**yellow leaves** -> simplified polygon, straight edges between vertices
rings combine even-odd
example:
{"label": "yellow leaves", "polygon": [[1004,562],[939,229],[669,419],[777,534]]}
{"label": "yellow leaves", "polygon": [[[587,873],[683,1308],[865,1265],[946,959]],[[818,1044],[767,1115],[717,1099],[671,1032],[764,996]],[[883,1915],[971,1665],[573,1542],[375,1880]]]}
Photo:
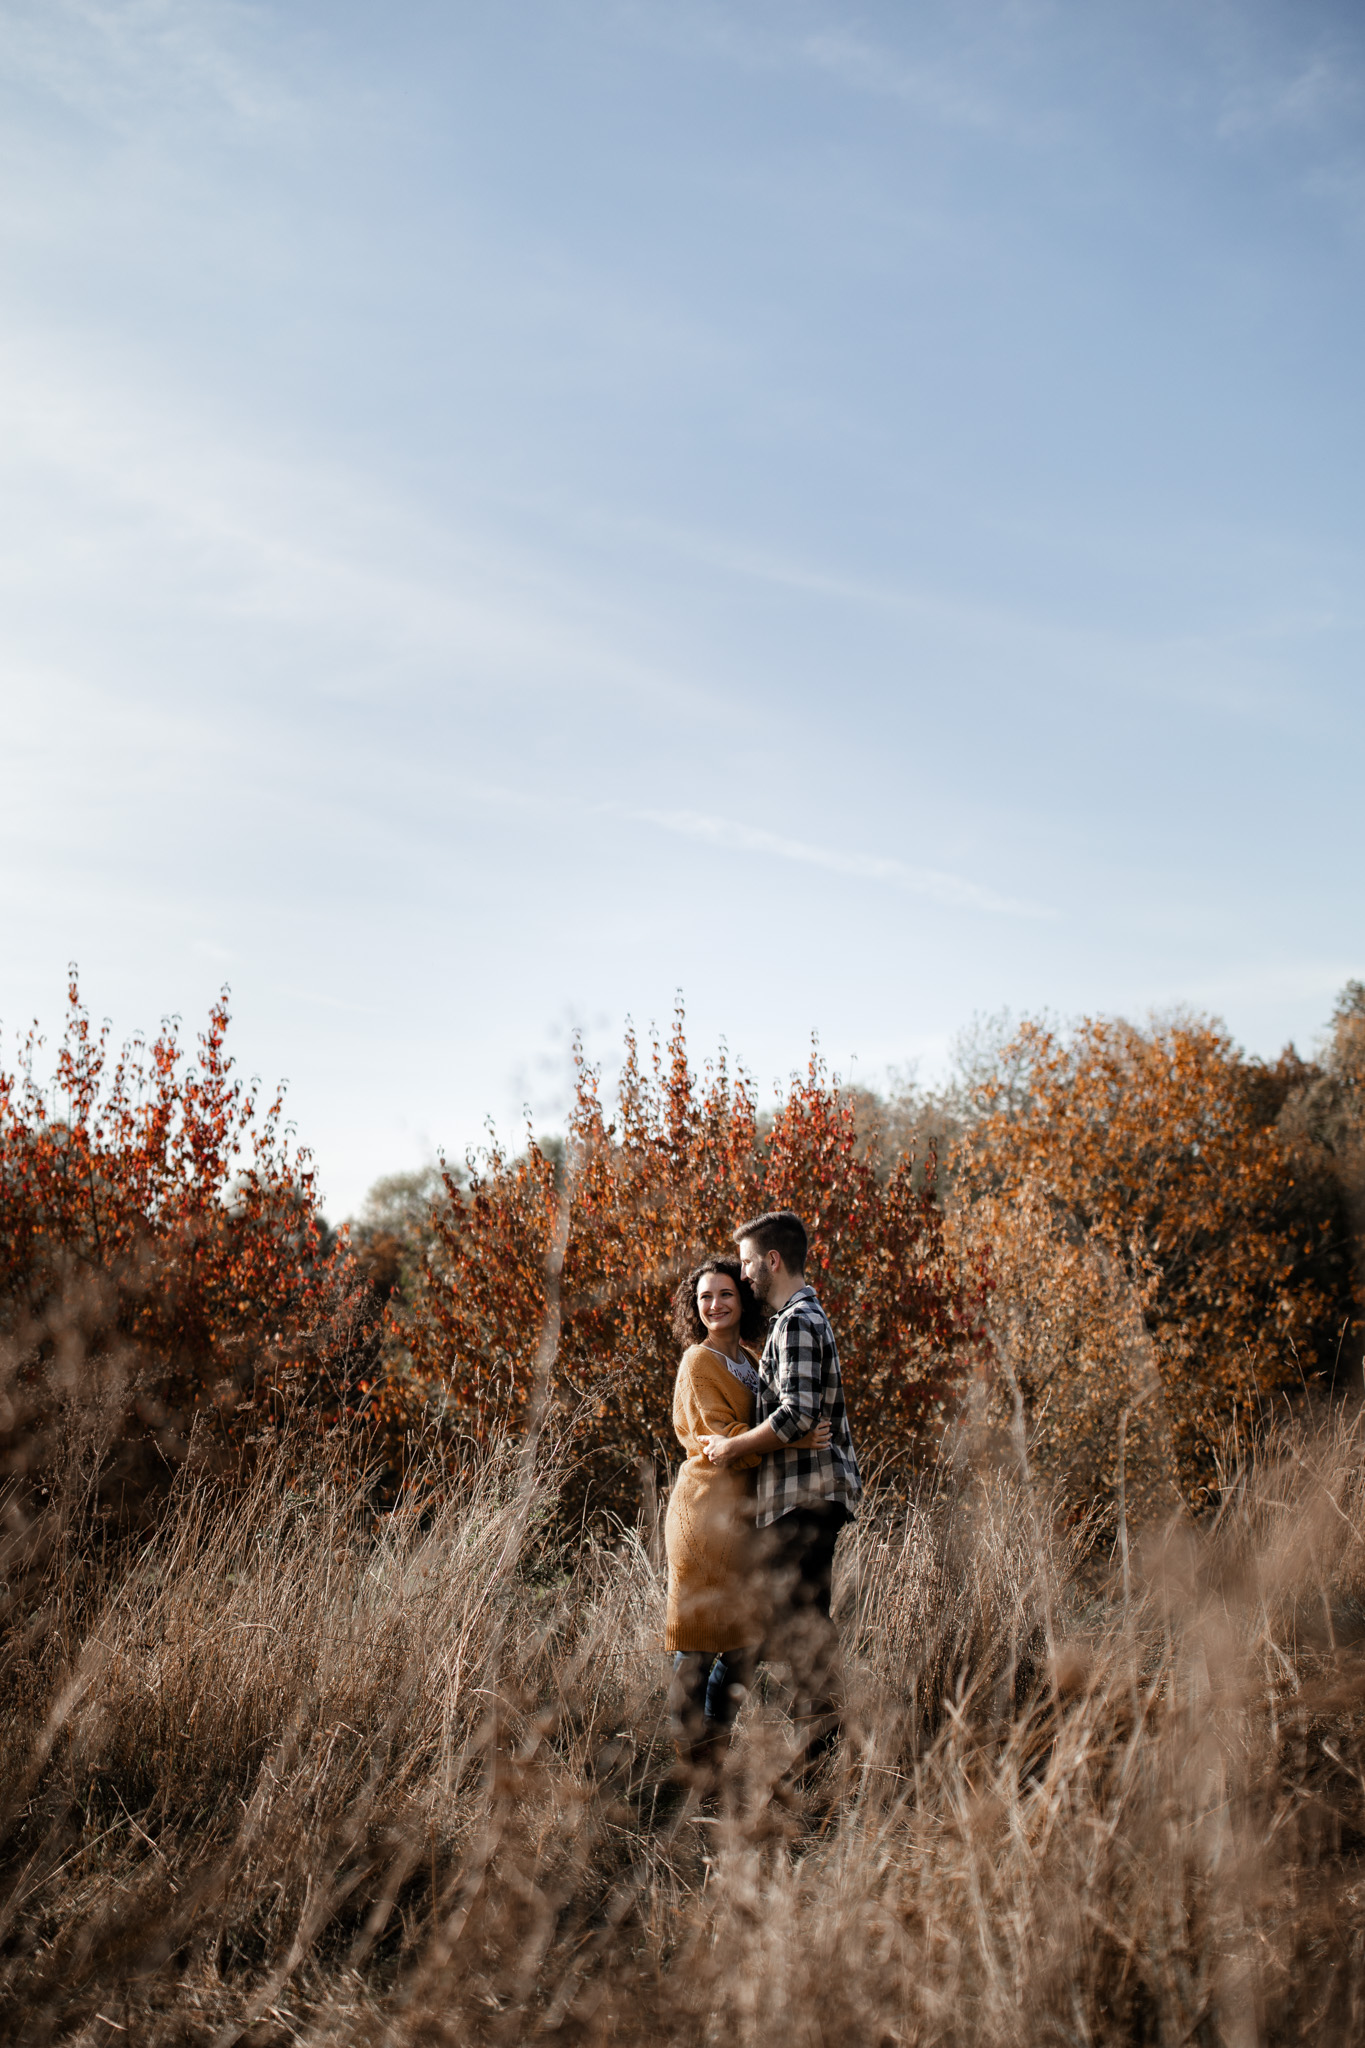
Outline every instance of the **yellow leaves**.
{"label": "yellow leaves", "polygon": [[[1227,1415],[1229,1402],[1251,1404],[1330,1359],[1335,1330],[1351,1307],[1340,1189],[1279,1127],[1280,1109],[1305,1070],[1288,1059],[1273,1069],[1246,1060],[1220,1026],[1193,1022],[1141,1031],[1121,1020],[1087,1019],[1066,1043],[1027,1023],[1001,1059],[1025,1077],[1023,1109],[993,1108],[970,1133],[958,1161],[978,1240],[987,1239],[999,1285],[995,1317],[1037,1381],[1053,1387],[1054,1428],[1083,1437],[1094,1421],[1059,1420],[1070,1375],[1079,1378],[1082,1330],[1099,1338],[1111,1317],[1087,1259],[1108,1260],[1130,1291],[1134,1312],[1151,1343],[1181,1469],[1192,1484],[1208,1457],[1210,1414]],[[1106,1339],[1117,1362],[1124,1343],[1116,1324]],[[1305,1266],[1289,1292],[1302,1244]],[[1046,1360],[1035,1340],[1049,1330]]]}

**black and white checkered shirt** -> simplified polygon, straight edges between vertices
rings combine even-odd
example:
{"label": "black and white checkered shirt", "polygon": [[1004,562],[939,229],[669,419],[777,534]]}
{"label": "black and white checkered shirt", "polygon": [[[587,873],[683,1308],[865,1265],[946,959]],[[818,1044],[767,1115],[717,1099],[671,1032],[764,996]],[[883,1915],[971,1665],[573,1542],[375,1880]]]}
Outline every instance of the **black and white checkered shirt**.
{"label": "black and white checkered shirt", "polygon": [[757,1524],[765,1527],[796,1508],[839,1502],[853,1515],[863,1487],[849,1430],[836,1343],[830,1323],[812,1287],[803,1285],[792,1295],[771,1324],[759,1367],[755,1422],[768,1421],[786,1445],[811,1431],[822,1417],[831,1423],[832,1441],[825,1449],[780,1450],[762,1458],[757,1470]]}

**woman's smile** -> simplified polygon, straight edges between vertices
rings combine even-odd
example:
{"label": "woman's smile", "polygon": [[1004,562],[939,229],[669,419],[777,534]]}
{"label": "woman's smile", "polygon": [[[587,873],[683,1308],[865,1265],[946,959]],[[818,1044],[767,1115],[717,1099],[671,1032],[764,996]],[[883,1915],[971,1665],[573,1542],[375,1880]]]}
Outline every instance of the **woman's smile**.
{"label": "woman's smile", "polygon": [[703,1277],[698,1289],[697,1300],[698,1313],[705,1327],[712,1332],[726,1331],[736,1327],[740,1321],[741,1307],[738,1290],[727,1275],[708,1274]]}

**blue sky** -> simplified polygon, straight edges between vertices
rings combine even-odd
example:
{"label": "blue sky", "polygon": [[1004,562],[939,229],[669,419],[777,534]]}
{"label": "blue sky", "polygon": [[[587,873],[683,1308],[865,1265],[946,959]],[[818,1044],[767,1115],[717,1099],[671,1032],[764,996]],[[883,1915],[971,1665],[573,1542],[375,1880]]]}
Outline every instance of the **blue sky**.
{"label": "blue sky", "polygon": [[0,650],[4,717],[0,1017],[57,1022],[68,958],[119,1034],[177,1010],[191,1026],[227,979],[244,1065],[280,1077],[335,1214],[354,1209],[374,1176],[557,1110],[572,1025],[610,1065],[626,1018],[665,1021],[681,987],[699,1054],[725,1039],[767,1092],[819,1039],[835,1067],[867,1080],[912,1059],[931,1077],[973,1012],[1214,1010],[1257,1052],[1314,1039],[1344,978],[1365,973],[1361,846],[1365,622],[1365,13],[1323,0],[844,5],[804,0],[226,5],[201,0],[0,0]]}

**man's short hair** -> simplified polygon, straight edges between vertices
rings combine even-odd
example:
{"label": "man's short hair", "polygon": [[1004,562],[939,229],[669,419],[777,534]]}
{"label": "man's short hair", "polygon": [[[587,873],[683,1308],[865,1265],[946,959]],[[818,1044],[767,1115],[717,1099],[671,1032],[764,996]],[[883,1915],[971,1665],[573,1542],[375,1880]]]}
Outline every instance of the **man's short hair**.
{"label": "man's short hair", "polygon": [[744,1223],[735,1230],[734,1239],[737,1245],[748,1238],[762,1254],[777,1250],[785,1268],[793,1274],[804,1273],[808,1249],[807,1231],[801,1219],[791,1210],[779,1210],[764,1213]]}

